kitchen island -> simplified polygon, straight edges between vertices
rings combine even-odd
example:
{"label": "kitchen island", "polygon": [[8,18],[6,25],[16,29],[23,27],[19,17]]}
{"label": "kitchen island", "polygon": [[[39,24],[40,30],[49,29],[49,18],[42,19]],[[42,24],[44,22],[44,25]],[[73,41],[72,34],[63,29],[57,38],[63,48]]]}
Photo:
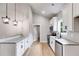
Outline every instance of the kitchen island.
{"label": "kitchen island", "polygon": [[13,37],[5,38],[0,40],[0,56],[22,56],[27,49],[28,48],[32,45],[33,41],[33,39],[32,34],[30,34],[26,37],[22,37],[24,36],[18,35]]}

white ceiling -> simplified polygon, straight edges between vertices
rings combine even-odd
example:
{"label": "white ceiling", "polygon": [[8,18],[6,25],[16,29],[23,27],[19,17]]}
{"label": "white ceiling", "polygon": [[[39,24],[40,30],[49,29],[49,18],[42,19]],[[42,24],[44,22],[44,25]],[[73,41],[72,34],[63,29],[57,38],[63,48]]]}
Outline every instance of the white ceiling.
{"label": "white ceiling", "polygon": [[30,3],[30,4],[32,8],[33,12],[46,17],[51,17],[55,15],[61,11],[65,4],[66,3],[54,3],[54,6],[52,6],[52,3]]}

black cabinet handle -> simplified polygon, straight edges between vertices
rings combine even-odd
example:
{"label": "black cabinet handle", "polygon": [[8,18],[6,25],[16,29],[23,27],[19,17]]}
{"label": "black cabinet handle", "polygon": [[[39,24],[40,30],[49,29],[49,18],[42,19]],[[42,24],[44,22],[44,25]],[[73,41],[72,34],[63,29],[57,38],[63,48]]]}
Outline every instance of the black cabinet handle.
{"label": "black cabinet handle", "polygon": [[27,42],[28,44],[28,41]]}
{"label": "black cabinet handle", "polygon": [[23,48],[23,45],[21,45],[21,48]]}
{"label": "black cabinet handle", "polygon": [[51,45],[53,42],[54,41],[51,41]]}

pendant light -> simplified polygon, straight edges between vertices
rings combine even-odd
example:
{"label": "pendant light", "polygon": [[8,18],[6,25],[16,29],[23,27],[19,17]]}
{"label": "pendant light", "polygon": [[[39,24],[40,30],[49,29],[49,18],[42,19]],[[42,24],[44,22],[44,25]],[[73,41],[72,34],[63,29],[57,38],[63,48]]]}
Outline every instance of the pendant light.
{"label": "pendant light", "polygon": [[16,22],[16,2],[15,4],[15,20],[13,21],[13,25],[16,26],[17,26],[18,22],[17,20]]}
{"label": "pendant light", "polygon": [[3,23],[5,24],[9,24],[10,17],[9,19],[8,14],[8,4],[6,2],[6,17],[2,17]]}

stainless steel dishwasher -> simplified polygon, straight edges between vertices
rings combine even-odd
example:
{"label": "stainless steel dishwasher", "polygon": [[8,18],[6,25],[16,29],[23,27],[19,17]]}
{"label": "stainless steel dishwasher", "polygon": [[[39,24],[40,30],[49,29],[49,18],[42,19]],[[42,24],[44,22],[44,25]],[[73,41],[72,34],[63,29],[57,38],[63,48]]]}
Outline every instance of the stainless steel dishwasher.
{"label": "stainless steel dishwasher", "polygon": [[58,56],[63,56],[63,45],[59,42],[55,40],[55,55]]}

